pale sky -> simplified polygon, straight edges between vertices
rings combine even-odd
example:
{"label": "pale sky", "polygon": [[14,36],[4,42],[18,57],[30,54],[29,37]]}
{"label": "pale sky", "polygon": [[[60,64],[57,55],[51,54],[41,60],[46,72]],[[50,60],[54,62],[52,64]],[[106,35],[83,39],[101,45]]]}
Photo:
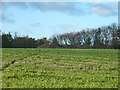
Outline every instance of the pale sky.
{"label": "pale sky", "polygon": [[114,23],[118,23],[118,2],[3,2],[2,5],[2,32],[9,32],[13,33],[18,32],[19,35],[27,35],[30,37],[37,38],[41,38],[45,37],[49,38],[51,36],[56,34],[60,34],[68,32],[79,31],[83,29],[90,28],[96,28],[100,26],[107,25]]}

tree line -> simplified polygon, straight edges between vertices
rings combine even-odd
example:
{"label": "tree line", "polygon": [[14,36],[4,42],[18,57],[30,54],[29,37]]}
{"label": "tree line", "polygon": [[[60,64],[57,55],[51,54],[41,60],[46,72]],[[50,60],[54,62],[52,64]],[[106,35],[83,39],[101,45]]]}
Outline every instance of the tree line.
{"label": "tree line", "polygon": [[117,24],[113,23],[113,24],[106,26],[104,26],[96,28],[91,28],[80,30],[82,31],[66,33],[58,35],[53,36],[48,39],[46,37],[41,39],[37,39],[37,41],[35,38],[31,38],[27,36],[22,36],[24,37],[17,36],[16,32],[14,36],[13,37],[11,33],[6,33],[8,34],[2,33],[2,35],[0,37],[2,37],[2,47],[5,48],[37,48],[35,47],[42,48],[75,48],[88,49],[92,48],[103,49],[119,49],[120,43],[120,30]]}

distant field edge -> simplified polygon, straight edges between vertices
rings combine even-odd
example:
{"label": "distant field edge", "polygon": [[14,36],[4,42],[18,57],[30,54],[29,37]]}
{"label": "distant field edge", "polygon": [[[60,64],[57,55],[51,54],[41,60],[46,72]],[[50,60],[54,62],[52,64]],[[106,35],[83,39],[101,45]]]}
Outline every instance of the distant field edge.
{"label": "distant field edge", "polygon": [[117,88],[3,88],[0,90],[120,90]]}

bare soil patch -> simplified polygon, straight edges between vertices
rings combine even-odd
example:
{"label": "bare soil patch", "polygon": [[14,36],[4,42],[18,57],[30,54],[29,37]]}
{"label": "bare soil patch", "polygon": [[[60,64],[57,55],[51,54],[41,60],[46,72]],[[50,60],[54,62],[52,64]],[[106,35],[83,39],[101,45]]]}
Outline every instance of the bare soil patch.
{"label": "bare soil patch", "polygon": [[[103,70],[107,70],[107,68],[102,68],[104,67],[99,68],[93,67],[81,66],[64,66],[60,65],[62,66],[55,64],[51,64],[47,66],[50,66],[59,67],[72,69],[80,69],[91,70],[96,71]],[[81,64],[80,63],[80,65],[81,65]]]}
{"label": "bare soil patch", "polygon": [[89,61],[98,62],[103,62],[114,63],[119,63],[117,62],[116,62],[104,61],[92,60]]}

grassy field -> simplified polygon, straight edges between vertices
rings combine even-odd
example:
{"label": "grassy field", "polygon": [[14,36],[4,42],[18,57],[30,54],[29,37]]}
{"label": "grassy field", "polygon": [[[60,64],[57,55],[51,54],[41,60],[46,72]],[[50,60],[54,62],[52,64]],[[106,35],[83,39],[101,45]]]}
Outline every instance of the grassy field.
{"label": "grassy field", "polygon": [[106,49],[42,49],[37,48],[35,49],[29,48],[25,49],[21,48],[14,49],[16,48],[6,48],[2,49],[2,65],[0,65],[1,69],[2,77],[2,87],[5,88],[117,88],[118,86],[118,50]]}

